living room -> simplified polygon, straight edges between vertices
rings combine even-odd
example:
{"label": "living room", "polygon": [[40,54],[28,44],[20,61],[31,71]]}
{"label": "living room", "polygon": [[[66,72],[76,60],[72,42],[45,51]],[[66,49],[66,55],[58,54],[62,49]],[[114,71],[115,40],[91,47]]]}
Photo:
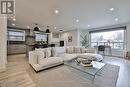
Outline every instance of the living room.
{"label": "living room", "polygon": [[0,32],[1,30],[0,38],[1,42],[0,43],[1,50],[0,51],[0,87],[57,87],[114,87],[130,87],[129,79],[130,81],[130,72],[130,44],[129,36],[130,30],[130,11],[129,13],[130,1],[128,0],[115,0],[117,1],[109,0],[99,0],[95,1],[91,0],[86,0],[82,1],[78,0],[71,0],[67,1],[63,0],[31,0],[33,1],[25,0],[0,0],[1,7],[0,20]]}

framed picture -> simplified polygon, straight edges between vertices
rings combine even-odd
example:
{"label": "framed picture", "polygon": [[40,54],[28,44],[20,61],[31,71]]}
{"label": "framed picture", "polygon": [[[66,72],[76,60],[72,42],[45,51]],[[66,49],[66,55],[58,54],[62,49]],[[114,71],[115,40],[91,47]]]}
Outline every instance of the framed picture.
{"label": "framed picture", "polygon": [[68,42],[72,42],[72,36],[68,36]]}

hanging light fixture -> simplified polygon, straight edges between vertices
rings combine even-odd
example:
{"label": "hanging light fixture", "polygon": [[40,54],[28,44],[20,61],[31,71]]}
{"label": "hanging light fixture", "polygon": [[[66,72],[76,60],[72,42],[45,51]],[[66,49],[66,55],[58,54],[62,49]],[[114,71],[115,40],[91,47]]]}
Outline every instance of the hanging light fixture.
{"label": "hanging light fixture", "polygon": [[50,33],[49,26],[47,26],[46,33]]}
{"label": "hanging light fixture", "polygon": [[35,32],[39,32],[39,28],[37,23],[35,23],[35,26],[33,31]]}

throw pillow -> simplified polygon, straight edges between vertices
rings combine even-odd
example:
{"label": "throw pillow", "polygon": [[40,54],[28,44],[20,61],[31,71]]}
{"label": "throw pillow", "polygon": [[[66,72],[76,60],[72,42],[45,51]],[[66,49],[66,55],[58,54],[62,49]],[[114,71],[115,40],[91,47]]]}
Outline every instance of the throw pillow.
{"label": "throw pillow", "polygon": [[81,49],[80,47],[81,53],[86,53],[86,48],[85,47],[81,47]]}
{"label": "throw pillow", "polygon": [[80,47],[74,47],[74,52],[77,53],[81,53],[81,51]]}
{"label": "throw pillow", "polygon": [[46,48],[45,50],[46,58],[51,57],[52,56],[51,49],[52,48]]}
{"label": "throw pillow", "polygon": [[57,54],[61,54],[66,53],[66,48],[64,47],[55,47],[55,52],[56,50]]}
{"label": "throw pillow", "polygon": [[37,49],[36,51],[38,60],[38,64],[39,64],[41,60],[45,58],[45,50],[41,49]]}
{"label": "throw pillow", "polygon": [[52,50],[52,56],[55,57],[58,55],[58,54],[55,47],[53,47]]}
{"label": "throw pillow", "polygon": [[66,53],[69,53],[69,49],[70,48],[66,47]]}
{"label": "throw pillow", "polygon": [[70,54],[74,53],[74,47],[67,47],[66,50],[66,52]]}

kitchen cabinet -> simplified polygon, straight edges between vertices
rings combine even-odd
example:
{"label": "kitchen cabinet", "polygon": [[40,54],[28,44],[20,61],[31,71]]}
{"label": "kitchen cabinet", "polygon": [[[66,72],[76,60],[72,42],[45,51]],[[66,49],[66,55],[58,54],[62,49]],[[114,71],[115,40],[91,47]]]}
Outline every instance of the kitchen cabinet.
{"label": "kitchen cabinet", "polygon": [[19,44],[21,45],[15,44],[17,45],[12,44],[14,45],[8,45],[8,54],[19,54],[26,53],[26,45],[23,45]]}

